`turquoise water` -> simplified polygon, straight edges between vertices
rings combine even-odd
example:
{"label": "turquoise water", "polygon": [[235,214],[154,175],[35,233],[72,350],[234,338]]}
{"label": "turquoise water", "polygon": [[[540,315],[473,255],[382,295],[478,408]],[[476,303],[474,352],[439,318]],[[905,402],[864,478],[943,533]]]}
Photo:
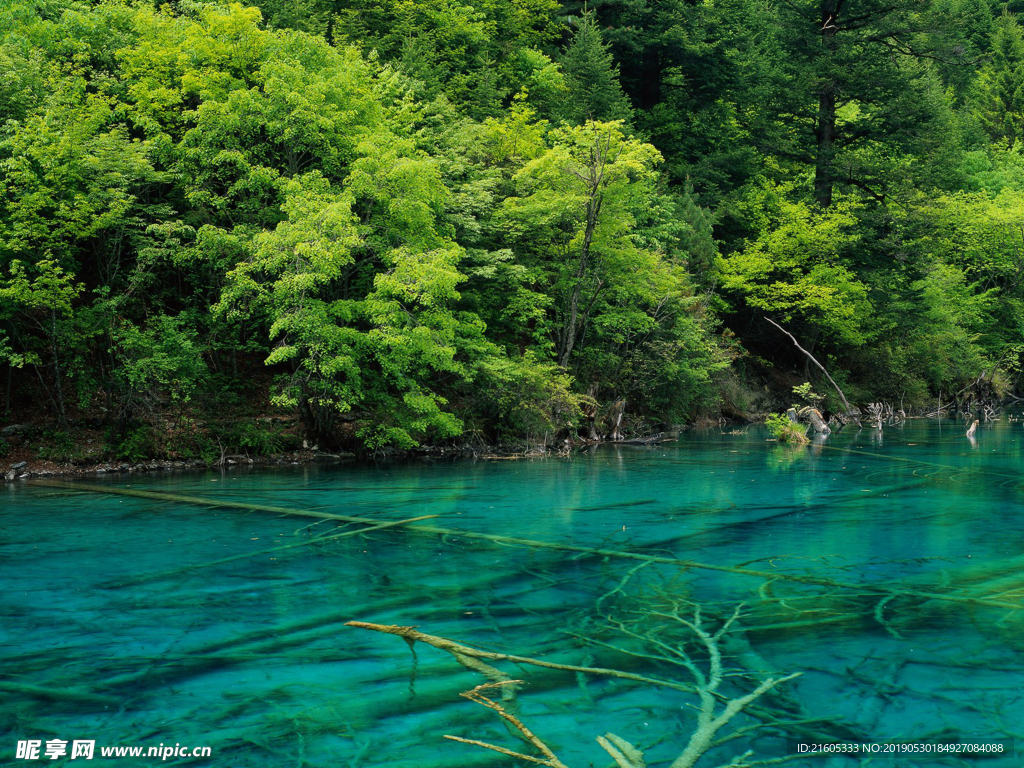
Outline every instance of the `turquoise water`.
{"label": "turquoise water", "polygon": [[[526,765],[497,753],[442,738],[446,733],[533,754],[492,712],[457,695],[486,681],[442,650],[381,633],[345,626],[347,620],[403,625],[479,648],[693,684],[691,665],[708,680],[710,653],[694,632],[694,609],[710,635],[739,607],[740,617],[717,641],[726,671],[715,713],[766,678],[799,673],[725,724],[715,738],[738,734],[696,763],[714,767],[753,749],[752,759],[778,757],[795,747],[786,738],[936,743],[941,738],[1024,739],[1024,527],[1021,522],[1023,424],[1005,421],[981,427],[973,445],[958,424],[921,420],[878,432],[843,430],[823,443],[795,449],[768,442],[762,428],[697,431],[655,447],[602,446],[564,458],[330,466],[107,478],[68,489],[23,482],[0,488],[0,756],[0,764],[43,764],[14,758],[18,740],[96,740],[95,765],[388,766],[415,768]],[[525,683],[508,707],[571,768],[613,764],[595,739],[610,731],[644,751],[649,766],[667,765],[682,752],[696,724],[696,693],[619,678],[489,661]],[[394,521],[437,514],[423,525],[692,561],[689,567],[392,528],[270,552],[263,550],[366,527],[337,521],[94,492],[123,488]],[[102,758],[100,746],[210,746],[210,758]],[[801,760],[789,764],[919,766],[958,764],[935,754]],[[984,759],[984,766],[1020,765],[1024,759],[1005,755]],[[80,764],[65,756],[45,764]]]}

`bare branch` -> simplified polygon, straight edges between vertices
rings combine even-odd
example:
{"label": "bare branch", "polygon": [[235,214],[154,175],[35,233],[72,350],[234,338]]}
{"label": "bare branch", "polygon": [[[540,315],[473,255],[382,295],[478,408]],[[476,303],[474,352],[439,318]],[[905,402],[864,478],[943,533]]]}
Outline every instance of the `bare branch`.
{"label": "bare branch", "polygon": [[697,730],[693,733],[687,746],[677,759],[671,764],[670,768],[692,768],[700,757],[704,755],[714,742],[716,733],[749,704],[778,685],[801,675],[803,673],[795,673],[776,680],[770,678],[761,683],[755,690],[746,695],[731,701],[727,704],[722,713],[710,721],[699,722]]}
{"label": "bare branch", "polygon": [[508,680],[501,682],[484,684],[462,693],[460,695],[497,712],[502,718],[519,732],[525,740],[541,753],[547,759],[541,759],[514,752],[498,746],[479,741],[464,739],[460,737],[444,735],[449,739],[479,746],[534,763],[547,766],[551,768],[567,768],[557,757],[546,744],[531,731],[514,715],[510,713],[498,703],[484,695],[484,691],[499,689],[506,690],[508,686],[522,684],[520,680]]}
{"label": "bare branch", "polygon": [[423,642],[450,653],[462,664],[476,671],[480,671],[495,682],[504,682],[510,680],[509,676],[489,665],[478,662],[474,666],[474,660],[483,659],[530,665],[573,672],[614,677],[688,691],[693,691],[692,687],[609,668],[600,668],[561,664],[520,656],[484,651],[468,647],[442,637],[421,633],[411,626],[383,625],[357,621],[348,621],[345,625],[400,636],[408,642]]}
{"label": "bare branch", "polygon": [[550,766],[552,763],[546,760],[541,759],[512,751],[503,747],[476,740],[467,739],[451,735],[444,735],[443,738],[459,742],[478,746],[529,762],[537,764]]}
{"label": "bare branch", "polygon": [[793,342],[796,347],[821,369],[824,374],[839,394],[845,406],[848,413],[855,411],[850,405],[842,391],[821,363],[809,352],[801,346],[794,336],[777,323],[769,318],[765,317],[766,321],[777,328],[789,337]]}
{"label": "bare branch", "polygon": [[596,740],[612,757],[620,768],[646,768],[646,763],[641,752],[627,741],[611,733],[607,733],[603,736],[599,736]]}

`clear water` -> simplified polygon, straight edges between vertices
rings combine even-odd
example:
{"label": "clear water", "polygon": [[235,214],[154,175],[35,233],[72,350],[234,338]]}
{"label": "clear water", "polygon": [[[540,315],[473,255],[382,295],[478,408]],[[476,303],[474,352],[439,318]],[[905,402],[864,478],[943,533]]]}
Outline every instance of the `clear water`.
{"label": "clear water", "polygon": [[[429,524],[477,532],[673,557],[727,570],[641,562],[392,529],[237,559],[198,569],[196,565],[361,527],[331,521],[17,483],[0,488],[0,764],[34,764],[13,759],[18,739],[96,740],[96,765],[476,767],[525,764],[442,736],[451,734],[529,752],[490,711],[457,695],[485,681],[442,651],[417,643],[415,658],[402,638],[344,626],[347,619],[408,626],[477,647],[576,665],[615,667],[641,675],[694,682],[686,667],[654,658],[685,648],[697,669],[707,670],[709,658],[687,625],[697,604],[711,632],[741,604],[742,617],[721,643],[729,671],[720,693],[740,697],[768,675],[803,673],[721,728],[719,737],[773,718],[818,737],[929,742],[943,738],[1024,739],[1024,528],[1021,524],[1023,424],[1006,421],[982,427],[973,445],[958,424],[918,420],[883,432],[844,430],[821,444],[796,449],[770,443],[761,429],[689,432],[678,442],[651,447],[603,446],[567,458],[332,466],[113,478],[88,482],[93,489],[128,488],[392,520],[438,514]],[[667,765],[681,752],[695,726],[697,697],[692,693],[617,679],[495,663],[525,682],[513,711],[572,768],[612,764],[594,738],[610,731],[646,751],[649,766]],[[793,747],[769,729],[753,729],[712,751],[698,765],[717,766],[748,750],[769,759]],[[209,745],[208,759],[100,758],[99,746]],[[957,763],[933,755],[796,761],[790,764],[924,766]],[[1022,759],[1005,755],[983,760],[986,766],[1019,765]],[[79,763],[64,756],[47,764]]]}

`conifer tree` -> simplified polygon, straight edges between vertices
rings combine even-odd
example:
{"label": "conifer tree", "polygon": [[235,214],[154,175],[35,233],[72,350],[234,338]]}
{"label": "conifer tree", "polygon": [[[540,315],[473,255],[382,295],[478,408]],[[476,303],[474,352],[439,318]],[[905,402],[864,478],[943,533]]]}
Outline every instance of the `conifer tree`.
{"label": "conifer tree", "polygon": [[681,248],[687,255],[687,267],[696,284],[703,290],[709,291],[714,289],[717,277],[719,254],[713,231],[714,222],[711,212],[699,205],[692,186],[688,183],[683,194],[679,214],[681,219],[687,226],[681,238]]}
{"label": "conifer tree", "polygon": [[499,117],[502,112],[502,101],[507,92],[500,81],[499,74],[495,61],[489,56],[481,53],[475,60],[476,68],[470,75],[474,86],[468,90],[467,99],[470,115],[476,119],[484,119],[488,117]]}
{"label": "conifer tree", "polygon": [[1024,131],[1024,33],[1013,14],[1004,13],[998,21],[992,44],[992,62],[981,74],[979,81],[979,96],[978,111],[981,121],[994,140],[1004,139],[1012,146]]}
{"label": "conifer tree", "polygon": [[631,113],[630,104],[621,87],[618,76],[618,69],[615,65],[592,12],[585,12],[561,62],[569,92],[564,115],[570,122],[583,123],[589,120],[605,121],[616,120],[629,120]]}

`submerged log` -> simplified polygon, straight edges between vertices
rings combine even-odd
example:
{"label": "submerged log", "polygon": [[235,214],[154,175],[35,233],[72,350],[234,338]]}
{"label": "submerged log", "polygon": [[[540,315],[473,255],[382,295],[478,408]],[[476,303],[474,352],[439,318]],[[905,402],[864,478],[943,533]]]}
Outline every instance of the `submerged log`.
{"label": "submerged log", "polygon": [[627,445],[653,445],[672,441],[676,438],[659,433],[650,436],[619,440],[616,442]]}
{"label": "submerged log", "polygon": [[[508,768],[509,762],[506,757],[499,755],[495,756],[487,753],[472,753],[464,756],[460,755],[458,765],[462,768]],[[452,764],[451,758],[439,758],[426,763],[421,759],[395,761],[389,760],[387,764],[391,768],[451,768]],[[460,712],[460,721],[467,716]]]}
{"label": "submerged log", "polygon": [[[880,596],[893,595],[923,599],[1022,610],[1024,605],[1007,601],[906,589],[878,584],[862,584],[800,574],[767,571],[706,563],[686,559],[598,547],[592,547],[537,540],[428,525],[410,524],[401,526],[400,530],[439,535],[462,539],[488,541],[494,544],[579,553],[592,556],[658,563],[688,569],[702,570],[761,578],[768,581],[782,581],[852,590],[856,592],[874,592]],[[217,508],[234,508],[337,520],[375,525],[382,521],[368,518],[283,507],[127,489],[45,481],[36,481],[36,485],[97,493],[117,494]]]}
{"label": "submerged log", "polygon": [[304,547],[393,527],[402,526],[411,523],[439,517],[439,515],[424,515],[403,520],[383,522],[355,530],[318,536],[298,542],[231,556],[215,560],[188,565],[182,567],[98,585],[102,588],[121,588],[174,577],[181,574],[190,573],[196,570],[277,553],[286,550]]}
{"label": "submerged log", "polygon": [[5,681],[0,681],[0,692],[54,702],[62,702],[73,703],[77,705],[94,705],[105,708],[118,707],[123,703],[116,698],[88,691],[72,688],[52,688]]}
{"label": "submerged log", "polygon": [[495,668],[479,662],[483,659],[490,661],[506,661],[517,664],[524,664],[576,673],[613,677],[690,692],[696,691],[694,686],[676,683],[670,680],[661,679],[638,675],[611,668],[599,668],[564,664],[509,654],[484,651],[466,646],[442,637],[423,633],[410,626],[384,625],[358,621],[348,621],[347,626],[401,636],[411,647],[416,642],[421,642],[452,654],[460,663],[469,668],[481,672],[493,680],[506,682],[512,678],[501,672],[495,673]]}

